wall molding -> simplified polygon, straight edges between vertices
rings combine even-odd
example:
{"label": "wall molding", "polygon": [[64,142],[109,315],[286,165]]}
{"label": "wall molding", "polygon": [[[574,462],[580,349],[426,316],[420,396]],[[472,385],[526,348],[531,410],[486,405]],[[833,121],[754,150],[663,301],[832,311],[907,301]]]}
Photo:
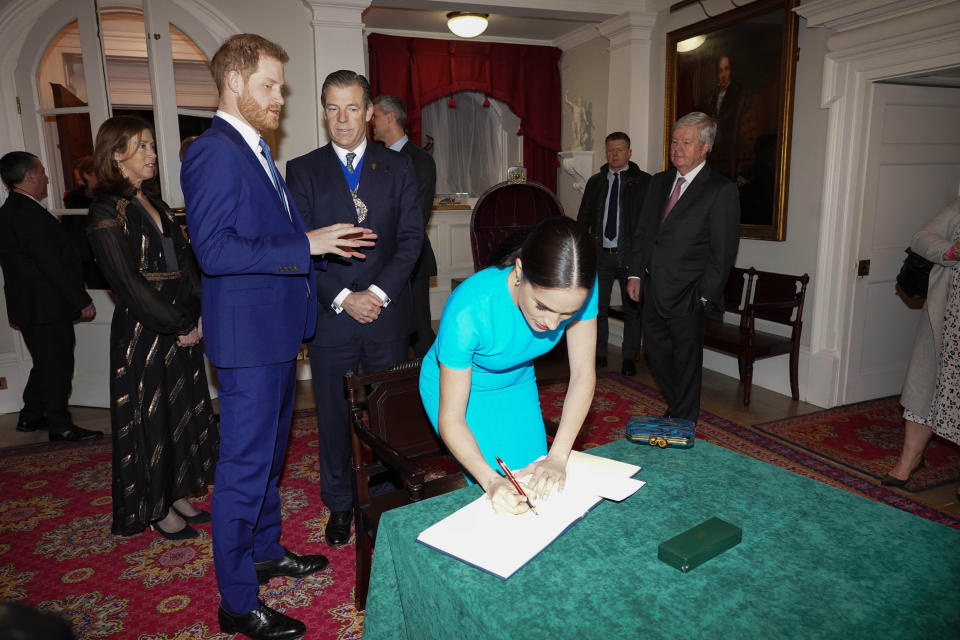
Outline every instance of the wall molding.
{"label": "wall molding", "polygon": [[865,1],[815,0],[794,10],[807,20],[807,27],[821,26],[835,30],[827,39],[827,53],[824,60],[821,105],[829,110],[818,256],[815,281],[809,364],[806,398],[818,406],[831,407],[846,402],[849,359],[852,341],[853,299],[860,230],[860,212],[864,190],[861,158],[865,156],[874,80],[960,65],[960,3],[943,0]]}

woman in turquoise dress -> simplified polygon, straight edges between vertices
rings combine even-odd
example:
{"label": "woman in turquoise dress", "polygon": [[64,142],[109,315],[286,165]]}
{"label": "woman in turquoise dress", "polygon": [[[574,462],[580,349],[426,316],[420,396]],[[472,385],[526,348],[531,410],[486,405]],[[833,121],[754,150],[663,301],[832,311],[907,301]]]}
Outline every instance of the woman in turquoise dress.
{"label": "woman in turquoise dress", "polygon": [[[527,502],[498,471],[497,456],[532,490],[534,499],[548,497],[554,487],[563,488],[567,458],[592,401],[596,378],[594,366],[597,306],[596,249],[587,231],[574,221],[561,215],[541,223],[527,237],[521,246],[494,265],[471,276],[451,293],[443,312],[437,337],[421,364],[420,391],[427,414],[446,445],[467,472],[483,488],[497,512],[521,513],[530,509]],[[552,349],[566,332],[570,379],[557,435],[548,452],[532,359]]]}

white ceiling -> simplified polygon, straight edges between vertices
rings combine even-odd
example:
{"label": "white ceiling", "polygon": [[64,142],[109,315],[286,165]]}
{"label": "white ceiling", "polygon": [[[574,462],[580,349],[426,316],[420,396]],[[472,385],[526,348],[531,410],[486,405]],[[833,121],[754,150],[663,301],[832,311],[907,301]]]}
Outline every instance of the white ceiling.
{"label": "white ceiling", "polygon": [[363,20],[367,30],[385,33],[402,33],[427,37],[457,38],[446,28],[446,14],[451,11],[475,11],[489,14],[489,26],[482,36],[471,40],[486,41],[508,40],[521,42],[530,41],[551,43],[579,29],[588,28],[627,11],[638,3],[634,0],[528,0],[524,2],[494,0],[483,5],[455,0],[374,0],[364,13]]}

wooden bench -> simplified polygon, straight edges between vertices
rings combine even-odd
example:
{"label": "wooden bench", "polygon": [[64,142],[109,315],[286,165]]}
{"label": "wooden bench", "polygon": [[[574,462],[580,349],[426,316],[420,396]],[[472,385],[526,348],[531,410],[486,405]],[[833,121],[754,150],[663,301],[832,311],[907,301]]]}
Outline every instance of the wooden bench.
{"label": "wooden bench", "polygon": [[[706,326],[704,343],[706,347],[737,357],[740,379],[744,385],[744,405],[749,405],[752,382],[754,360],[789,354],[789,372],[792,398],[799,401],[798,366],[804,299],[809,276],[805,274],[798,276],[757,270],[752,267],[746,268],[732,267],[725,291],[725,311],[739,316],[739,323],[725,322],[722,314],[710,314]],[[757,319],[791,327],[790,335],[786,336],[756,329]]]}
{"label": "wooden bench", "polygon": [[[704,343],[705,347],[737,357],[740,380],[744,385],[744,405],[750,405],[754,360],[789,354],[789,372],[792,398],[799,401],[798,367],[800,339],[802,330],[802,315],[806,289],[809,279],[809,275],[796,276],[733,266],[725,290],[725,312],[739,315],[739,323],[725,322],[721,313],[710,314],[706,323]],[[758,319],[790,326],[792,332],[787,336],[757,330],[755,324]],[[622,305],[610,305],[609,317],[624,320]]]}

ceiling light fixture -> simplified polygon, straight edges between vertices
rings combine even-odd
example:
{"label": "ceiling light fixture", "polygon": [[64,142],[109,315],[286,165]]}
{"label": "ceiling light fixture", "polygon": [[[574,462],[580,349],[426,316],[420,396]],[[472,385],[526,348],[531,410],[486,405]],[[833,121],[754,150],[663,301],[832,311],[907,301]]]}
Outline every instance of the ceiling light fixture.
{"label": "ceiling light fixture", "polygon": [[447,14],[447,25],[449,30],[456,35],[463,38],[472,38],[477,36],[484,32],[488,25],[488,19],[489,14],[483,13],[459,12],[451,12]]}

